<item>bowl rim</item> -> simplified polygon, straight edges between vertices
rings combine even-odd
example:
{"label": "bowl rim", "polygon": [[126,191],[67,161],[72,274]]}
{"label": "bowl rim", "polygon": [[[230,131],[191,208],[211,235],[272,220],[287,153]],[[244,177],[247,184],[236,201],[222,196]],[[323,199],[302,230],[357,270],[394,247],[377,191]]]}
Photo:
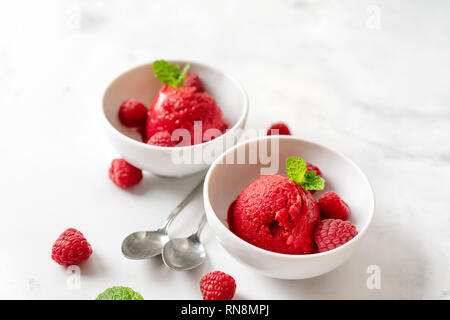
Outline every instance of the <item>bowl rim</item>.
{"label": "bowl rim", "polygon": [[203,147],[211,143],[221,141],[231,132],[240,127],[243,122],[245,122],[249,109],[249,99],[247,93],[242,84],[238,79],[221,69],[202,62],[200,62],[193,60],[184,60],[172,59],[168,62],[182,65],[189,64],[193,64],[215,70],[230,80],[238,89],[244,100],[243,109],[239,118],[234,125],[225,131],[226,132],[214,139],[203,143],[186,146],[180,146],[168,147],[151,145],[134,139],[116,129],[107,118],[105,110],[105,101],[106,95],[116,81],[122,77],[139,69],[152,66],[153,62],[144,64],[131,68],[115,77],[108,85],[104,91],[102,98],[101,109],[103,118],[108,128],[117,136],[134,145],[149,149],[149,150],[174,151],[187,150],[191,148],[198,148]]}
{"label": "bowl rim", "polygon": [[[258,253],[278,258],[292,260],[305,260],[334,255],[339,254],[339,252],[359,241],[365,235],[373,220],[375,211],[375,195],[372,186],[365,173],[357,166],[355,162],[340,152],[334,149],[315,141],[299,138],[294,136],[280,135],[266,136],[258,137],[246,140],[228,149],[215,160],[211,165],[205,177],[203,192],[204,204],[208,219],[211,215],[215,225],[219,225],[219,229],[228,234],[231,238],[250,250],[253,250]],[[325,252],[309,254],[287,254],[279,253],[260,248],[242,239],[235,234],[221,222],[212,206],[209,197],[209,185],[211,174],[224,157],[238,148],[255,141],[274,140],[272,139],[287,140],[294,140],[311,144],[325,149],[338,155],[350,164],[358,172],[365,182],[370,190],[371,202],[369,210],[369,216],[367,221],[355,237],[344,244],[334,249]],[[215,214],[207,214],[212,211]]]}

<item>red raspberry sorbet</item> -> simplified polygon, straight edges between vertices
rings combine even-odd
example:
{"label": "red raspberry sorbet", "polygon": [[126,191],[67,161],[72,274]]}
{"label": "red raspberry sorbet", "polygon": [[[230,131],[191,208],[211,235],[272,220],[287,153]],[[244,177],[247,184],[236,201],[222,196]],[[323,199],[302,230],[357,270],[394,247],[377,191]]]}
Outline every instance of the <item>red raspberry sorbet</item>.
{"label": "red raspberry sorbet", "polygon": [[229,209],[228,222],[230,229],[238,236],[244,240],[258,247],[275,252],[290,254],[304,254],[313,253],[315,249],[313,234],[315,224],[319,221],[320,216],[316,201],[311,194],[286,177],[278,175],[266,175],[258,178],[244,189]]}
{"label": "red raspberry sorbet", "polygon": [[202,82],[197,74],[188,72],[186,75],[186,78],[183,85],[185,87],[195,87],[197,90],[197,92],[203,92],[205,91],[204,86]]}
{"label": "red raspberry sorbet", "polygon": [[[187,137],[186,141],[181,139],[182,145],[189,145],[208,141],[220,135],[229,127],[223,118],[222,112],[213,97],[206,93],[197,91],[196,87],[181,87],[175,88],[164,85],[157,94],[148,113],[146,129],[146,136],[151,137],[155,134],[161,131],[166,131],[173,136],[174,129],[184,129],[182,133],[181,137]],[[201,129],[198,137],[194,137],[194,121],[201,123]]]}

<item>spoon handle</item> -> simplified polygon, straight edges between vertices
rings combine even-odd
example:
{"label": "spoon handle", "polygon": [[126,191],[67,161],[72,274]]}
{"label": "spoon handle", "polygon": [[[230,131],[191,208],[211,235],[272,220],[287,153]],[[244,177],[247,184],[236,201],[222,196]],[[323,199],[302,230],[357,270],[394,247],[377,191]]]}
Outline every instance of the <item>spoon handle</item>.
{"label": "spoon handle", "polygon": [[198,226],[197,230],[195,234],[195,236],[199,238],[204,226],[205,226],[206,222],[206,215],[207,214],[203,213],[202,218]]}
{"label": "spoon handle", "polygon": [[202,179],[194,189],[179,203],[177,207],[173,209],[173,210],[162,227],[160,228],[167,234],[169,228],[171,224],[175,218],[181,211],[194,197],[197,193],[199,191],[202,189],[204,179]]}

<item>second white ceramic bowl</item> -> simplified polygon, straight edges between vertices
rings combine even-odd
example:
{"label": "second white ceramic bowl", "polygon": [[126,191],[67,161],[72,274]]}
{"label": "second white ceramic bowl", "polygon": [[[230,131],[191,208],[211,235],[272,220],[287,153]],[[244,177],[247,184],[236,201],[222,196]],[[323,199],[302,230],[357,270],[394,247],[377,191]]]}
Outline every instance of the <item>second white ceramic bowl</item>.
{"label": "second white ceramic bowl", "polygon": [[[245,141],[231,148],[217,159],[211,166],[206,176],[204,188],[204,203],[208,222],[224,249],[240,262],[258,272],[274,278],[287,279],[303,279],[318,276],[334,269],[342,264],[350,257],[365,235],[373,219],[375,203],[373,192],[368,180],[362,171],[348,158],[337,152],[317,143],[289,136],[268,136]],[[350,221],[357,227],[358,235],[345,244],[333,250],[327,252],[307,255],[292,255],[276,253],[259,248],[241,239],[229,230],[227,222],[228,207],[237,197],[243,189],[262,174],[277,173],[286,176],[286,159],[292,156],[298,156],[319,167],[326,180],[326,189],[313,195],[317,198],[324,192],[334,190],[344,199],[351,209]],[[269,164],[263,157],[257,156],[257,159],[249,157],[250,152],[254,155],[255,149],[265,155],[265,149],[272,150],[272,159]],[[268,171],[262,172],[263,167]],[[240,156],[240,163],[236,165]],[[272,170],[267,170],[272,166]],[[243,157],[246,161],[242,162]]]}
{"label": "second white ceramic bowl", "polygon": [[[120,123],[118,117],[118,111],[122,102],[129,98],[136,98],[149,108],[158,90],[163,86],[154,75],[152,64],[144,65],[133,69],[121,75],[110,84],[103,97],[103,113],[105,117],[107,135],[113,146],[125,160],[139,168],[162,176],[179,177],[195,173],[207,169],[214,159],[218,156],[230,145],[230,141],[234,144],[237,139],[226,139],[232,135],[238,137],[245,125],[249,106],[247,95],[241,84],[236,80],[218,69],[199,63],[187,61],[171,61],[171,63],[178,64],[183,68],[188,62],[191,66],[189,71],[197,73],[204,84],[206,92],[213,96],[222,110],[224,118],[228,121],[229,129],[226,133],[211,141],[191,146],[181,147],[162,147],[150,145],[142,142],[141,136],[135,128],[128,128]],[[206,151],[208,156],[194,158],[194,154],[201,155]],[[174,157],[178,159],[187,159],[183,161],[174,161]],[[214,153],[209,150],[219,150]],[[188,159],[190,154],[192,161]]]}

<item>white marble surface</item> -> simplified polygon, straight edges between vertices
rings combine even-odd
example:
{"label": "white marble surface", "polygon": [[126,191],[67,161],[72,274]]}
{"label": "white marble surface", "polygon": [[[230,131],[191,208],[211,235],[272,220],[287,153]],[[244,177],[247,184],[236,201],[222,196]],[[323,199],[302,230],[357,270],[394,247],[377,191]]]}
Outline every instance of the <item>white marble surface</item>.
{"label": "white marble surface", "polygon": [[[199,299],[198,281],[201,275],[214,269],[220,269],[234,275],[238,284],[237,299],[309,299],[342,298],[395,299],[450,298],[450,207],[449,203],[450,157],[450,101],[449,86],[450,26],[448,1],[331,0],[303,1],[92,1],[11,1],[0,3],[0,174],[0,254],[0,298],[22,298],[91,299],[108,286],[129,285],[148,298]],[[377,206],[375,222],[362,247],[347,263],[335,271],[315,279],[296,281],[275,280],[254,274],[233,261],[220,246],[208,229],[203,236],[209,256],[204,266],[192,272],[180,273],[169,271],[158,260],[131,262],[120,255],[121,239],[131,231],[157,226],[197,179],[169,180],[147,175],[141,185],[128,193],[111,184],[107,176],[108,163],[116,154],[106,139],[101,125],[100,98],[108,82],[126,69],[161,57],[191,59],[219,65],[240,79],[248,91],[251,104],[248,127],[265,128],[275,120],[286,120],[296,135],[323,142],[348,155],[367,173],[375,189]],[[89,262],[82,267],[81,289],[67,290],[65,270],[50,260],[51,245],[61,231],[70,226],[82,230],[96,251]],[[190,233],[181,225],[197,217],[202,205],[198,198],[176,224],[173,232],[178,235]],[[377,264],[381,269],[381,290],[367,290],[366,267]],[[373,24],[373,10],[380,10],[381,25]]]}

